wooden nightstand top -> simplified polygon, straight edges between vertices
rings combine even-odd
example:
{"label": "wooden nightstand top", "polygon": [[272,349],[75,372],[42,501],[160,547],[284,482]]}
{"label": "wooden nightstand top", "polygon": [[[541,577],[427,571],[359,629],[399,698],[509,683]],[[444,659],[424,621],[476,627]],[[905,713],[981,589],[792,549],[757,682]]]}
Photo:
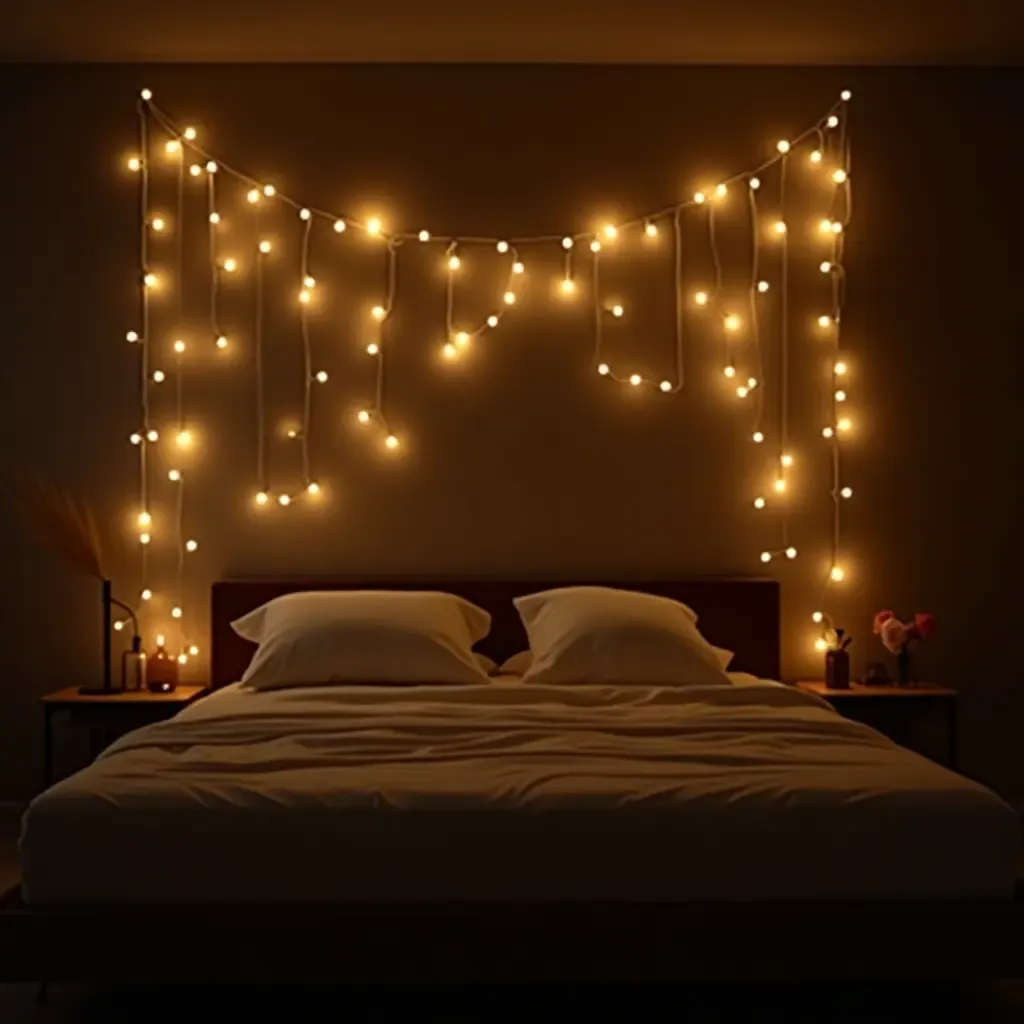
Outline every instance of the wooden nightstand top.
{"label": "wooden nightstand top", "polygon": [[802,680],[795,683],[796,688],[830,699],[837,698],[908,698],[921,697],[954,699],[958,696],[958,691],[948,687],[920,684],[914,684],[905,686],[887,685],[866,685],[852,681],[849,689],[829,689],[823,680]]}
{"label": "wooden nightstand top", "polygon": [[174,691],[165,693],[154,693],[147,690],[133,690],[114,692],[109,695],[87,695],[79,693],[78,687],[68,687],[45,695],[41,700],[46,704],[72,707],[91,704],[104,706],[115,705],[175,704],[184,705],[199,697],[207,688],[205,684],[180,684]]}

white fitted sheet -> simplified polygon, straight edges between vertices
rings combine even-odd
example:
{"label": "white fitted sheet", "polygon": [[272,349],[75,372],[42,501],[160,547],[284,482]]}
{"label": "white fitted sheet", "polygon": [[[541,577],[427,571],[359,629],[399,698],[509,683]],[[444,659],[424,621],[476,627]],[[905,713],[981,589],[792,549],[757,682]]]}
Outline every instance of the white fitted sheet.
{"label": "white fitted sheet", "polygon": [[38,796],[25,814],[21,843],[25,893],[29,903],[209,901],[476,899],[758,900],[816,898],[1011,898],[1021,826],[1013,810],[987,789],[900,747],[863,725],[844,720],[819,698],[785,686],[731,673],[732,686],[673,688],[638,686],[536,686],[506,676],[480,686],[318,687],[255,694],[234,683],[167,720],[119,739],[97,762]]}

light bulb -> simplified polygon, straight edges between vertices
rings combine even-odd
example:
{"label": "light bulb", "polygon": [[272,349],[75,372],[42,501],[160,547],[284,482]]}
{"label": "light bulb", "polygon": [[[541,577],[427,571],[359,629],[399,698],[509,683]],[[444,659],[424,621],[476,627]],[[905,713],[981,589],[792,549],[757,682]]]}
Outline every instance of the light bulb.
{"label": "light bulb", "polygon": [[780,140],[777,144],[777,149],[780,153],[784,154],[788,153],[791,147],[790,142],[786,140]]}
{"label": "light bulb", "polygon": [[512,272],[515,274],[523,274],[525,269],[524,264],[519,261],[515,261],[512,266]]}
{"label": "light bulb", "polygon": [[697,305],[702,306],[706,305],[708,301],[708,294],[704,291],[697,291],[694,296],[694,300]]}
{"label": "light bulb", "polygon": [[164,230],[166,223],[162,217],[154,217],[151,222],[152,231],[159,232]]}
{"label": "light bulb", "polygon": [[834,364],[834,372],[837,376],[841,376],[846,374],[848,368],[845,362],[840,361]]}
{"label": "light bulb", "polygon": [[269,198],[272,197],[276,194],[276,190],[274,186],[270,184],[268,184],[263,187],[263,195]]}
{"label": "light bulb", "polygon": [[381,234],[382,230],[382,224],[380,219],[376,217],[373,217],[368,220],[366,227],[367,232],[371,235],[377,236]]}
{"label": "light bulb", "polygon": [[137,343],[139,340],[139,334],[135,331],[128,331],[126,334],[126,340],[131,344]]}
{"label": "light bulb", "polygon": [[845,572],[843,568],[835,564],[830,571],[830,578],[836,582],[841,582],[845,577]]}
{"label": "light bulb", "polygon": [[311,299],[311,292],[307,289],[303,288],[298,294],[298,299],[301,304],[305,305],[309,303]]}
{"label": "light bulb", "polygon": [[147,102],[151,100],[153,95],[151,90],[147,88],[143,88],[140,93],[141,99]]}
{"label": "light bulb", "polygon": [[601,244],[599,240],[595,239],[591,241],[590,246],[591,251],[595,253],[599,252],[601,249]]}
{"label": "light bulb", "polygon": [[168,479],[173,482],[180,481],[181,477],[180,471],[176,469],[172,469],[168,471]]}
{"label": "light bulb", "polygon": [[358,422],[365,425],[370,422],[371,416],[370,412],[367,410],[360,410],[357,416]]}
{"label": "light bulb", "polygon": [[623,306],[619,304],[616,304],[611,307],[611,312],[613,316],[617,318],[621,318],[624,314],[624,310]]}
{"label": "light bulb", "polygon": [[259,251],[264,254],[266,254],[270,252],[272,248],[272,243],[268,240],[261,240],[259,243]]}
{"label": "light bulb", "polygon": [[514,292],[510,291],[506,291],[503,297],[503,301],[508,305],[513,305],[516,301],[516,296]]}
{"label": "light bulb", "polygon": [[141,434],[135,432],[130,435],[129,439],[132,444],[137,445],[141,444],[143,439]]}
{"label": "light bulb", "polygon": [[177,606],[171,608],[171,616],[174,618],[181,618],[183,613],[181,608]]}
{"label": "light bulb", "polygon": [[759,189],[761,185],[760,179],[756,177],[751,177],[748,183],[750,188],[755,191]]}
{"label": "light bulb", "polygon": [[255,500],[258,505],[265,505],[269,500],[269,496],[266,492],[260,491],[255,495]]}
{"label": "light bulb", "polygon": [[835,432],[831,426],[827,426],[822,429],[822,436],[826,438],[831,438]]}
{"label": "light bulb", "polygon": [[202,172],[202,167],[198,164],[192,164],[189,169],[190,175],[194,177],[198,177]]}
{"label": "light bulb", "polygon": [[184,129],[183,134],[184,138],[189,141],[194,141],[197,136],[197,130],[193,127],[189,126]]}
{"label": "light bulb", "polygon": [[786,481],[780,477],[775,480],[773,485],[774,489],[777,493],[784,493],[786,489]]}
{"label": "light bulb", "polygon": [[377,355],[380,351],[378,343],[372,342],[368,344],[366,349],[367,353],[373,356]]}
{"label": "light bulb", "polygon": [[605,363],[601,363],[597,368],[599,374],[603,376],[608,375],[610,371],[609,365]]}
{"label": "light bulb", "polygon": [[752,435],[752,441],[759,444],[764,441],[764,436],[763,432],[759,431],[755,431]]}
{"label": "light bulb", "polygon": [[718,183],[715,188],[715,196],[718,198],[722,198],[726,196],[728,192],[728,186],[724,183]]}
{"label": "light bulb", "polygon": [[175,341],[173,347],[175,352],[179,354],[183,353],[186,349],[186,345],[184,341],[179,339]]}
{"label": "light bulb", "polygon": [[753,501],[754,508],[759,510],[764,508],[766,504],[766,499],[762,496],[757,496]]}
{"label": "light bulb", "polygon": [[509,245],[507,241],[501,240],[496,243],[496,248],[498,252],[503,254],[508,252],[509,248]]}
{"label": "light bulb", "polygon": [[139,542],[143,545],[147,545],[151,543],[151,534],[143,532],[139,536]]}
{"label": "light bulb", "polygon": [[642,379],[640,375],[635,373],[630,376],[629,381],[631,385],[635,387],[640,385],[642,383]]}
{"label": "light bulb", "polygon": [[399,439],[394,435],[388,435],[385,441],[386,447],[392,450],[399,448]]}
{"label": "light bulb", "polygon": [[727,378],[731,378],[735,377],[736,372],[735,367],[731,365],[727,365],[723,370],[724,374]]}
{"label": "light bulb", "polygon": [[575,284],[573,280],[567,277],[561,281],[560,288],[563,294],[569,295],[574,293],[575,289]]}
{"label": "light bulb", "polygon": [[841,488],[840,494],[842,498],[847,499],[851,498],[853,494],[852,488],[848,486]]}
{"label": "light bulb", "polygon": [[812,614],[812,620],[816,623],[820,624],[823,620],[824,616],[821,611],[814,611]]}
{"label": "light bulb", "polygon": [[169,140],[165,145],[165,152],[169,155],[173,155],[179,153],[181,149],[180,141],[176,140]]}
{"label": "light bulb", "polygon": [[155,287],[158,283],[157,275],[151,272],[150,273],[146,273],[143,279],[145,286],[150,288]]}
{"label": "light bulb", "polygon": [[341,219],[337,219],[334,223],[333,228],[336,233],[343,233],[346,229],[346,225],[345,221]]}
{"label": "light bulb", "polygon": [[842,223],[838,221],[832,221],[830,227],[831,233],[838,235],[842,233],[843,229]]}
{"label": "light bulb", "polygon": [[247,193],[247,201],[251,204],[255,204],[259,202],[260,198],[260,193],[258,189],[252,188]]}
{"label": "light bulb", "polygon": [[823,328],[827,328],[832,325],[832,320],[830,316],[826,315],[821,315],[818,319],[818,323],[819,327]]}
{"label": "light bulb", "polygon": [[155,636],[155,642],[158,647],[164,647],[166,641],[164,635],[159,634]]}
{"label": "light bulb", "polygon": [[792,466],[794,461],[793,456],[789,453],[783,453],[780,457],[780,461],[781,465],[788,468]]}
{"label": "light bulb", "polygon": [[672,391],[672,386],[671,382],[667,380],[663,380],[659,386],[661,391],[666,393]]}
{"label": "light bulb", "polygon": [[228,273],[236,272],[238,264],[236,259],[229,257],[224,260],[222,266],[224,271]]}
{"label": "light bulb", "polygon": [[377,305],[371,311],[371,315],[375,320],[379,322],[384,320],[386,316],[386,311],[384,307]]}
{"label": "light bulb", "polygon": [[150,600],[153,595],[152,589],[146,588],[141,591],[140,596],[141,600],[146,601]]}
{"label": "light bulb", "polygon": [[185,545],[187,552],[195,552],[198,547],[198,542],[193,539],[189,539]]}
{"label": "light bulb", "polygon": [[487,319],[487,323],[489,327],[494,328],[498,325],[499,319],[500,318],[496,315],[491,314]]}
{"label": "light bulb", "polygon": [[828,127],[833,128],[837,127],[839,123],[839,118],[835,115],[830,115],[827,119],[826,124],[827,122]]}
{"label": "light bulb", "polygon": [[797,548],[791,546],[786,549],[785,554],[788,559],[793,559],[797,557]]}
{"label": "light bulb", "polygon": [[459,269],[461,262],[460,258],[456,255],[453,254],[448,260],[448,268],[453,271]]}
{"label": "light bulb", "polygon": [[564,236],[561,242],[563,249],[567,251],[573,248],[574,244],[574,239],[568,236]]}
{"label": "light bulb", "polygon": [[768,551],[763,551],[760,556],[760,558],[763,563],[767,563],[771,561],[772,557],[771,553]]}
{"label": "light bulb", "polygon": [[838,430],[845,432],[851,429],[852,425],[851,419],[847,417],[839,418],[837,425]]}
{"label": "light bulb", "polygon": [[156,442],[159,438],[159,434],[157,430],[153,429],[149,429],[146,433],[146,440],[152,443]]}
{"label": "light bulb", "polygon": [[458,331],[455,336],[455,341],[458,346],[466,346],[470,340],[470,335],[464,331]]}
{"label": "light bulb", "polygon": [[652,238],[657,237],[658,233],[658,229],[656,225],[650,221],[645,224],[645,233],[647,237]]}
{"label": "light bulb", "polygon": [[278,503],[283,507],[287,507],[291,502],[291,497],[287,494],[281,494],[278,498]]}
{"label": "light bulb", "polygon": [[812,163],[819,164],[822,159],[822,154],[820,150],[814,150],[810,153],[809,158]]}
{"label": "light bulb", "polygon": [[706,199],[705,193],[701,191],[698,191],[694,193],[693,199],[695,203],[699,205],[704,203]]}
{"label": "light bulb", "polygon": [[814,645],[816,652],[824,652],[828,650],[828,645],[826,641],[823,637],[818,637],[815,641]]}
{"label": "light bulb", "polygon": [[787,230],[787,226],[785,222],[781,220],[776,221],[773,227],[776,234],[782,235],[786,234]]}
{"label": "light bulb", "polygon": [[613,225],[610,224],[603,227],[603,233],[606,239],[613,240],[617,237],[617,228]]}
{"label": "light bulb", "polygon": [[429,242],[431,237],[429,231],[425,230],[421,230],[418,234],[418,237],[421,242]]}
{"label": "light bulb", "polygon": [[121,620],[116,620],[113,624],[114,630],[119,631],[123,630],[125,623]]}
{"label": "light bulb", "polygon": [[198,646],[194,645],[190,645],[188,649],[188,655],[194,657],[199,654],[199,650]]}
{"label": "light bulb", "polygon": [[738,397],[743,398],[747,397],[749,393],[749,388],[744,385],[739,385],[736,389],[736,393]]}
{"label": "light bulb", "polygon": [[209,223],[215,225],[220,223],[221,218],[218,212],[211,212],[208,217]]}
{"label": "light bulb", "polygon": [[192,439],[191,433],[187,430],[180,430],[176,437],[176,442],[179,447],[186,447],[190,446]]}
{"label": "light bulb", "polygon": [[847,102],[850,101],[852,95],[850,90],[846,89],[840,93],[840,97],[843,102]]}
{"label": "light bulb", "polygon": [[318,495],[320,492],[320,487],[318,483],[314,481],[312,481],[307,485],[306,490],[307,494],[314,496]]}
{"label": "light bulb", "polygon": [[835,402],[842,402],[846,400],[847,396],[846,392],[841,389],[835,391]]}
{"label": "light bulb", "polygon": [[831,232],[831,227],[832,221],[828,218],[824,218],[819,221],[819,230],[823,233],[827,233]]}
{"label": "light bulb", "polygon": [[836,169],[832,175],[832,180],[837,184],[841,184],[847,181],[847,174],[845,170],[841,169]]}
{"label": "light bulb", "polygon": [[767,292],[770,287],[769,282],[765,280],[762,280],[757,283],[757,291],[762,294]]}
{"label": "light bulb", "polygon": [[218,173],[219,168],[216,162],[210,159],[206,164],[206,171],[211,174]]}
{"label": "light bulb", "polygon": [[823,261],[819,267],[820,271],[824,274],[830,273],[832,269],[832,263],[829,261]]}
{"label": "light bulb", "polygon": [[165,375],[164,371],[160,370],[155,370],[152,375],[152,380],[157,383],[162,383],[165,379]]}
{"label": "light bulb", "polygon": [[454,359],[458,353],[456,346],[451,343],[446,343],[443,347],[442,352],[446,359]]}
{"label": "light bulb", "polygon": [[328,375],[326,371],[321,370],[316,373],[315,378],[319,383],[326,383],[328,379]]}
{"label": "light bulb", "polygon": [[141,527],[147,527],[151,525],[152,521],[151,515],[146,511],[142,511],[137,518],[137,524]]}
{"label": "light bulb", "polygon": [[725,317],[724,324],[725,329],[729,331],[737,331],[740,327],[741,323],[740,319],[737,315],[731,314]]}
{"label": "light bulb", "polygon": [[228,347],[229,342],[227,337],[223,336],[217,336],[215,343],[217,348],[222,350]]}

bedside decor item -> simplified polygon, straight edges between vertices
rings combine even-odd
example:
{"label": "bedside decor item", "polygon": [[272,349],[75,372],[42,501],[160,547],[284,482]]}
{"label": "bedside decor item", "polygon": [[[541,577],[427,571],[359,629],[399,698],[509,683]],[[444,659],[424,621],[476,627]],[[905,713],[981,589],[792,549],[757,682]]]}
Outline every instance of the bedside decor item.
{"label": "bedside decor item", "polygon": [[146,685],[146,668],[147,656],[141,645],[141,639],[136,628],[136,634],[132,637],[131,646],[123,651],[121,657],[121,689],[125,691],[138,691],[144,689]]}
{"label": "bedside decor item", "polygon": [[879,636],[886,649],[896,655],[898,685],[907,685],[912,679],[909,648],[912,642],[925,639],[934,631],[935,617],[929,613],[916,613],[912,622],[904,623],[896,619],[893,610],[882,610],[875,615],[872,631]]}
{"label": "bedside decor item", "polygon": [[81,688],[82,695],[97,695],[117,692],[124,686],[115,686],[112,679],[112,608],[116,606],[129,615],[133,629],[132,650],[141,649],[137,619],[133,610],[113,596],[111,580],[104,573],[100,537],[91,509],[71,493],[52,484],[27,467],[18,467],[10,474],[11,490],[28,526],[42,543],[62,559],[71,568],[84,573],[100,583],[103,637],[103,659],[102,686]]}
{"label": "bedside decor item", "polygon": [[156,638],[157,648],[152,657],[147,659],[146,672],[146,686],[149,691],[155,693],[171,693],[177,688],[179,674],[178,661],[167,652],[162,635]]}
{"label": "bedside decor item", "polygon": [[825,678],[826,686],[830,689],[848,689],[850,685],[849,656],[846,649],[852,641],[852,637],[846,636],[843,628],[837,628],[831,631],[831,642],[825,656]]}

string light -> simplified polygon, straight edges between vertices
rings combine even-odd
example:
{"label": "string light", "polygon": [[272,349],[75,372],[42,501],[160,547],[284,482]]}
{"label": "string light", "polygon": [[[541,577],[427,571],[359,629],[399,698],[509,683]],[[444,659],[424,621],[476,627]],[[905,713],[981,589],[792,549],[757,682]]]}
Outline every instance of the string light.
{"label": "string light", "polygon": [[722,198],[726,196],[728,191],[727,184],[721,183],[715,186],[715,194],[717,198]]}
{"label": "string light", "polygon": [[766,504],[766,499],[762,496],[757,496],[753,501],[754,508],[760,510],[764,508]]}
{"label": "string light", "polygon": [[376,342],[372,342],[367,345],[366,350],[369,355],[374,356],[378,354],[380,350],[379,346]]}
{"label": "string light", "polygon": [[840,496],[844,499],[849,499],[853,496],[853,492],[851,487],[847,486],[840,489]]}
{"label": "string light", "polygon": [[512,266],[512,272],[518,275],[523,274],[525,270],[524,264],[519,261],[515,261]]}
{"label": "string light", "polygon": [[255,204],[259,203],[261,197],[259,189],[254,188],[247,191],[247,201],[251,204]]}
{"label": "string light", "polygon": [[652,222],[648,221],[645,225],[645,233],[648,238],[654,238],[658,236],[658,227]]}
{"label": "string light", "polygon": [[620,318],[624,316],[624,307],[620,304],[614,304],[611,308],[612,315],[616,318]]}
{"label": "string light", "polygon": [[836,169],[832,175],[832,180],[837,184],[842,184],[846,182],[847,178],[847,174],[845,170],[841,169]]}
{"label": "string light", "polygon": [[271,252],[272,248],[272,243],[268,240],[265,239],[260,241],[258,246],[260,253],[267,254]]}
{"label": "string light", "polygon": [[772,559],[772,553],[766,550],[761,552],[760,558],[763,563],[769,563]]}
{"label": "string light", "polygon": [[152,590],[148,588],[143,588],[140,593],[140,599],[144,601],[148,601],[152,599],[153,595]]}
{"label": "string light", "polygon": [[418,234],[419,241],[425,243],[430,241],[431,237],[430,232],[426,230],[421,230]]}
{"label": "string light", "polygon": [[269,499],[269,495],[265,492],[261,491],[256,494],[255,500],[258,505],[264,505],[268,503]]}
{"label": "string light", "polygon": [[567,236],[562,238],[561,243],[563,249],[567,251],[572,249],[574,245],[574,240],[570,237]]}
{"label": "string light", "polygon": [[388,435],[385,440],[386,448],[393,450],[398,448],[400,443],[398,438],[394,435]]}
{"label": "string light", "polygon": [[822,160],[822,155],[821,151],[816,149],[810,153],[809,158],[812,163],[819,164]]}
{"label": "string light", "polygon": [[791,560],[796,558],[798,553],[796,548],[792,546],[786,547],[785,553],[786,557]]}
{"label": "string light", "polygon": [[765,280],[760,280],[757,284],[757,291],[762,294],[766,293],[770,287],[769,282]]}
{"label": "string light", "polygon": [[493,328],[497,327],[499,321],[499,317],[493,314],[488,317],[486,322],[489,327]]}
{"label": "string light", "polygon": [[753,432],[752,437],[753,442],[758,444],[763,443],[764,439],[764,434],[759,430]]}
{"label": "string light", "polygon": [[706,199],[705,193],[701,191],[698,191],[694,193],[693,199],[695,203],[699,205],[704,203]]}
{"label": "string light", "polygon": [[360,410],[357,416],[358,422],[364,425],[369,423],[371,418],[371,414],[366,410]]}
{"label": "string light", "polygon": [[276,191],[275,187],[271,184],[266,184],[263,188],[263,193],[265,197],[270,198],[276,195]]}
{"label": "string light", "polygon": [[195,539],[191,539],[186,542],[186,549],[189,553],[194,552],[198,549],[198,543]]}
{"label": "string light", "polygon": [[175,469],[168,470],[168,479],[173,482],[181,481],[181,474],[179,470]]}
{"label": "string light", "polygon": [[152,380],[156,383],[162,383],[165,379],[165,375],[164,371],[160,370],[155,370],[152,375]]}
{"label": "string light", "polygon": [[730,364],[725,367],[723,372],[727,378],[731,378],[735,377],[736,371],[735,367]]}
{"label": "string light", "polygon": [[601,244],[599,240],[595,239],[590,242],[590,248],[592,252],[596,253],[600,252],[601,248]]}
{"label": "string light", "polygon": [[708,293],[704,291],[697,291],[694,295],[694,301],[699,306],[705,306],[708,302]]}
{"label": "string light", "polygon": [[503,296],[503,300],[506,305],[511,305],[515,303],[517,299],[516,294],[510,290],[507,290]]}
{"label": "string light", "polygon": [[605,363],[600,363],[597,368],[599,374],[603,376],[609,375],[610,371],[610,367]]}
{"label": "string light", "polygon": [[834,115],[830,115],[827,119],[826,123],[829,128],[834,128],[838,126],[839,122],[838,116]]}
{"label": "string light", "polygon": [[382,232],[382,223],[380,219],[376,217],[371,217],[367,222],[366,227],[367,233],[373,236],[379,236]]}
{"label": "string light", "polygon": [[229,339],[225,336],[221,335],[216,338],[215,344],[217,348],[222,350],[227,348],[229,344]]}
{"label": "string light", "polygon": [[336,233],[343,233],[346,229],[347,225],[343,219],[336,219],[333,224],[333,228]]}
{"label": "string light", "polygon": [[214,174],[218,172],[219,168],[217,163],[213,160],[209,160],[205,166],[206,171],[210,174]]}
{"label": "string light", "polygon": [[820,271],[824,274],[830,274],[833,268],[831,261],[826,260],[821,263],[819,267]]}
{"label": "string light", "polygon": [[238,263],[236,259],[228,256],[222,263],[222,269],[228,273],[234,273],[238,267]]}
{"label": "string light", "polygon": [[640,385],[642,383],[642,379],[640,375],[635,373],[630,376],[629,381],[631,385],[635,387]]}
{"label": "string light", "polygon": [[735,332],[739,330],[741,326],[741,320],[736,314],[729,314],[724,319],[724,326],[727,331]]}
{"label": "string light", "polygon": [[773,229],[777,235],[785,235],[787,232],[787,226],[785,222],[781,220],[774,222]]}
{"label": "string light", "polygon": [[192,177],[198,177],[202,172],[202,167],[197,164],[192,164],[189,169],[189,172]]}
{"label": "string light", "polygon": [[458,255],[452,254],[448,260],[448,269],[452,271],[458,270],[461,265],[461,261]]}
{"label": "string light", "polygon": [[575,283],[571,278],[567,277],[560,282],[560,289],[563,294],[572,295],[575,291]]}
{"label": "string light", "polygon": [[782,154],[786,154],[790,151],[791,145],[789,141],[785,140],[780,140],[777,144],[777,148],[778,152]]}
{"label": "string light", "polygon": [[750,178],[748,183],[750,190],[757,191],[761,186],[761,182],[759,178],[755,176]]}

